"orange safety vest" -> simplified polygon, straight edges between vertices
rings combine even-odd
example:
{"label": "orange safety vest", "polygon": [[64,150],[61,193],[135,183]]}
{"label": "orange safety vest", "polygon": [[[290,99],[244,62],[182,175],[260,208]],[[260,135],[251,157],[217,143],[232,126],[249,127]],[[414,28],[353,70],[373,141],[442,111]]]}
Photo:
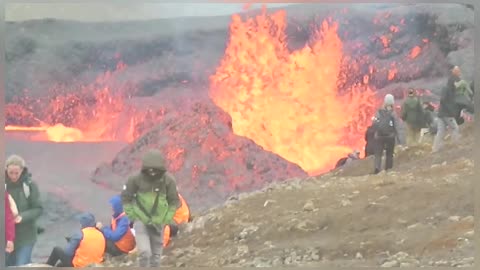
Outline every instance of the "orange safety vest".
{"label": "orange safety vest", "polygon": [[102,232],[97,229],[93,227],[88,227],[83,229],[82,228],[83,239],[81,240],[72,260],[72,265],[78,268],[87,266],[90,264],[103,262],[103,258],[106,246],[106,241],[104,237]]}
{"label": "orange safety vest", "polygon": [[[127,253],[134,249],[136,245],[135,237],[133,235],[129,227],[127,231],[121,239],[116,242],[115,241],[115,246],[121,251],[125,253]],[[124,211],[116,218],[112,218],[111,227],[114,232],[116,229],[117,224],[117,220],[126,215]]]}
{"label": "orange safety vest", "polygon": [[[176,224],[180,224],[189,222],[190,216],[190,211],[188,206],[186,202],[183,197],[179,194],[178,193],[181,205],[180,206],[175,213],[173,220],[174,220]],[[163,247],[165,247],[168,245],[170,238],[170,226],[166,225],[164,228]]]}

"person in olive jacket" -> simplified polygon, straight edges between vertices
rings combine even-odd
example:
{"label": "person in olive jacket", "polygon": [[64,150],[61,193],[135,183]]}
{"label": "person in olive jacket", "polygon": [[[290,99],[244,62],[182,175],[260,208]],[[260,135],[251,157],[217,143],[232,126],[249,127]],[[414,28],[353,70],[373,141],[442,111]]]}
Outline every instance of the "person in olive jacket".
{"label": "person in olive jacket", "polygon": [[14,245],[15,249],[8,257],[7,266],[19,266],[31,263],[32,252],[37,239],[38,230],[36,222],[43,212],[43,209],[40,200],[40,194],[37,184],[31,180],[31,174],[26,166],[24,159],[16,155],[12,155],[6,160],[5,178],[7,191],[11,196],[15,202],[18,209],[18,214],[15,218],[15,227],[16,235]]}

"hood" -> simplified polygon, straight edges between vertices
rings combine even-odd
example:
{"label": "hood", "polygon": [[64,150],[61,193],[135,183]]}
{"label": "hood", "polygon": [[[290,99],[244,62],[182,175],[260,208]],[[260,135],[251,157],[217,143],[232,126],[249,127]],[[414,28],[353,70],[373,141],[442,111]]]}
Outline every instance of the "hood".
{"label": "hood", "polygon": [[114,217],[116,217],[122,213],[124,212],[120,194],[115,196],[113,197],[112,197],[109,202],[111,205],[114,211]]}
{"label": "hood", "polygon": [[156,150],[150,150],[143,156],[142,163],[142,169],[149,168],[160,169],[158,170],[166,171],[165,161],[160,151]]}
{"label": "hood", "polygon": [[77,215],[77,219],[80,223],[82,227],[82,228],[91,227],[95,227],[96,225],[96,223],[94,215],[90,213],[83,213],[78,216]]}
{"label": "hood", "polygon": [[386,94],[388,95],[385,95],[384,100],[384,106],[394,106],[395,102],[394,96],[390,94]]}

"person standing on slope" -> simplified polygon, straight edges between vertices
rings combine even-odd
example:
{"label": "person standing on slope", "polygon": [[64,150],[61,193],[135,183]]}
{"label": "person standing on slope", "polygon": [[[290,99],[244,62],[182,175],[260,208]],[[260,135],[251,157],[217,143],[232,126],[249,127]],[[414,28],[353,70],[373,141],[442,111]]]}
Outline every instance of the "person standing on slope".
{"label": "person standing on slope", "polygon": [[393,166],[393,158],[396,141],[399,140],[398,125],[398,120],[394,111],[394,98],[392,94],[387,94],[384,99],[384,106],[378,110],[373,120],[373,124],[375,132],[374,136],[375,138],[375,163],[374,174],[378,174],[381,170],[383,152],[386,152],[385,170],[390,170]]}
{"label": "person standing on slope", "polygon": [[24,159],[16,155],[12,155],[6,160],[5,180],[8,193],[10,194],[18,209],[18,214],[15,218],[15,227],[16,235],[14,244],[15,250],[9,254],[7,264],[9,266],[19,266],[31,263],[32,252],[37,240],[38,230],[36,222],[43,212],[43,208],[40,199],[40,192],[36,183],[31,180],[32,176],[27,167]]}
{"label": "person standing on slope", "polygon": [[165,162],[161,153],[156,150],[150,150],[143,156],[141,172],[129,178],[121,194],[124,210],[130,221],[134,222],[134,226],[137,248],[139,252],[139,267],[159,267],[163,249],[163,234],[165,225],[172,223],[176,211],[180,204],[175,178],[171,174],[167,172]]}
{"label": "person standing on slope", "polygon": [[447,85],[442,92],[438,113],[437,132],[433,143],[432,152],[435,153],[439,151],[443,146],[445,136],[447,132],[447,128],[451,127],[452,133],[452,138],[454,141],[458,141],[460,137],[459,127],[456,118],[458,114],[458,106],[455,99],[456,94],[456,90],[455,83],[460,81],[460,70],[456,65],[452,70],[451,75],[448,80]]}
{"label": "person standing on slope", "polygon": [[424,117],[425,113],[421,102],[416,94],[414,89],[410,88],[408,91],[408,96],[402,105],[401,115],[401,119],[406,122],[407,130],[407,146],[414,146],[419,142],[421,129],[425,126]]}

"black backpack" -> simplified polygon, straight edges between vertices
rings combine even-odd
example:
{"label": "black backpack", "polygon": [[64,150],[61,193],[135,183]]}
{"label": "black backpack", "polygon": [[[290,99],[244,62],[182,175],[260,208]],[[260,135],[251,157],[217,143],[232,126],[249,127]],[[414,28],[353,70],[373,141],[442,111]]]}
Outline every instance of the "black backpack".
{"label": "black backpack", "polygon": [[375,125],[374,123],[376,134],[380,137],[389,137],[394,136],[396,131],[395,128],[395,120],[393,116],[392,112],[383,109],[378,111],[378,116],[375,120]]}

